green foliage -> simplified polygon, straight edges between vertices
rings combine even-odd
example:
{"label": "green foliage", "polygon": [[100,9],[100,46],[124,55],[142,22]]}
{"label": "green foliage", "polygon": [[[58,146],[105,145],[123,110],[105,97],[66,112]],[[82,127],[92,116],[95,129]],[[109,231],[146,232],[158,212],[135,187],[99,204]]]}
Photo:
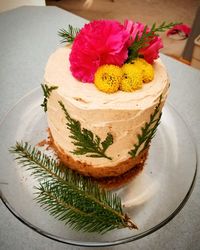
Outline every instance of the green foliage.
{"label": "green foliage", "polygon": [[148,30],[148,26],[146,25],[140,37],[139,35],[139,31],[137,34],[134,41],[128,50],[128,57],[127,62],[131,62],[131,61],[139,56],[139,54],[138,53],[141,48],[143,48],[147,47],[154,37],[159,35],[155,32],[163,32],[167,30],[180,23],[174,23],[172,22],[168,24],[167,25],[165,21],[158,26],[156,28],[156,24],[154,23],[151,28],[152,29]]}
{"label": "green foliage", "polygon": [[36,189],[36,201],[47,211],[53,216],[69,225],[72,228],[78,231],[80,230],[84,232],[97,232],[102,234],[111,230],[123,228],[137,229],[137,227],[130,219],[127,214],[123,213],[121,201],[117,195],[105,190],[101,188],[93,181],[89,178],[80,175],[69,169],[61,163],[49,157],[34,147],[31,146],[27,143],[18,143],[9,150],[15,155],[15,158],[20,165],[28,170],[32,170],[32,175],[39,180],[39,185]]}
{"label": "green foliage", "polygon": [[68,25],[68,29],[67,30],[65,29],[61,29],[59,30],[58,35],[62,38],[61,43],[65,43],[67,42],[71,44],[72,44],[74,40],[78,33],[79,33],[80,29],[76,28],[72,27],[74,26]]}
{"label": "green foliage", "polygon": [[146,149],[149,145],[151,140],[154,136],[157,128],[160,122],[160,119],[162,114],[160,111],[160,107],[162,99],[162,96],[160,96],[160,99],[158,104],[155,108],[154,112],[150,116],[150,121],[145,123],[144,127],[141,128],[141,134],[139,134],[137,135],[138,139],[138,141],[135,145],[134,143],[134,147],[131,151],[127,152],[133,157],[137,156],[138,153],[141,152]]}
{"label": "green foliage", "polygon": [[44,99],[42,104],[41,105],[44,109],[45,113],[47,110],[47,106],[48,98],[49,98],[52,91],[58,88],[57,86],[50,86],[50,87],[46,84],[41,84],[42,89],[43,91]]}
{"label": "green foliage", "polygon": [[71,133],[70,138],[74,140],[72,142],[76,147],[77,148],[73,151],[71,152],[75,154],[76,155],[84,155],[84,154],[88,157],[95,157],[99,158],[103,157],[108,159],[111,160],[112,158],[107,156],[105,153],[109,146],[113,144],[113,137],[111,133],[107,133],[107,135],[104,141],[102,143],[100,138],[89,130],[82,128],[80,122],[72,118],[71,118],[64,105],[60,100],[59,103],[63,111],[64,111],[67,122],[66,124]]}

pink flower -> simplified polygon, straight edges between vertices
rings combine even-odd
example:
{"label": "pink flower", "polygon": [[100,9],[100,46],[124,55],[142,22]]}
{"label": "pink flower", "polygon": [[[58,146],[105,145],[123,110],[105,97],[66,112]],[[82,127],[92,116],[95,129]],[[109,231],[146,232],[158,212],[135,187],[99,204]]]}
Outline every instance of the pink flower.
{"label": "pink flower", "polygon": [[98,21],[94,21],[90,23],[85,25],[78,34],[74,41],[69,59],[71,65],[70,69],[74,77],[84,82],[94,82],[94,75],[98,67],[105,64],[112,64],[120,66],[124,63],[128,56],[129,34],[119,22],[111,20],[100,20]]}
{"label": "pink flower", "polygon": [[139,38],[140,38],[144,29],[145,25],[141,23],[137,22],[134,22],[130,20],[125,20],[124,25],[125,29],[129,32],[130,36],[129,46],[130,45],[131,45],[135,39],[137,34],[138,34]]}
{"label": "pink flower", "polygon": [[[159,51],[163,46],[161,38],[157,36],[153,36],[149,41],[147,45],[146,45],[137,52],[139,56],[143,57],[146,61],[152,64],[154,60],[158,58],[159,56]],[[130,37],[129,46],[131,46],[134,42],[137,34],[140,39],[144,30],[145,26],[144,24],[138,22],[134,22],[130,20],[126,20],[124,24],[125,29],[129,32],[131,39]],[[148,27],[146,30],[147,34],[150,30]]]}
{"label": "pink flower", "polygon": [[143,57],[147,62],[152,64],[153,63],[155,59],[159,58],[159,50],[164,47],[163,46],[162,39],[160,37],[156,36],[150,41],[150,42],[148,46],[143,48],[139,50],[139,55]]}

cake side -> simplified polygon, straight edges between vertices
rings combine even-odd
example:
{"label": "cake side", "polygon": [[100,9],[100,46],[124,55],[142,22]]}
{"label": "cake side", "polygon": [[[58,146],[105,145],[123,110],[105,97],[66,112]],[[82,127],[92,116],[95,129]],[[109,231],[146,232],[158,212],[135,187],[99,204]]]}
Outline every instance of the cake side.
{"label": "cake side", "polygon": [[59,160],[65,164],[72,169],[86,176],[91,176],[98,179],[100,178],[109,177],[114,177],[119,176],[127,172],[133,168],[134,167],[139,165],[143,167],[148,155],[149,147],[141,152],[135,157],[130,157],[126,160],[117,164],[113,167],[114,166],[107,166],[105,165],[101,167],[95,167],[95,165],[89,164],[85,162],[82,162],[70,156],[55,142],[53,137],[51,133],[51,131],[49,131],[49,136],[51,143],[51,145],[59,158]]}
{"label": "cake side", "polygon": [[[50,128],[54,142],[61,154],[65,154],[75,162],[79,162],[92,167],[90,173],[92,175],[101,172],[109,176],[110,169],[123,164],[127,166],[127,162],[129,163],[125,170],[122,166],[118,174],[128,170],[133,166],[134,158],[132,160],[129,153],[138,139],[137,136],[141,131],[141,127],[147,122],[149,122],[150,116],[153,112],[158,104],[162,95],[162,101],[161,108],[164,103],[168,93],[169,81],[165,68],[160,59],[155,61],[154,66],[155,75],[153,81],[147,84],[144,84],[143,88],[130,93],[119,91],[112,94],[106,94],[100,91],[92,84],[82,83],[74,78],[71,74],[69,60],[70,48],[64,47],[58,49],[49,59],[46,67],[44,79],[46,84],[50,86],[54,85],[59,87],[53,91],[48,101],[48,112],[47,110],[49,128]],[[72,153],[74,146],[70,138],[70,132],[67,128],[66,121],[63,111],[58,102],[61,101],[71,116],[80,122],[82,127],[88,129],[101,138],[105,139],[107,133],[113,134],[113,144],[108,148],[107,153],[112,159],[87,157],[86,155],[75,155]],[[102,170],[107,168],[107,172]],[[115,173],[115,170],[110,171]]]}

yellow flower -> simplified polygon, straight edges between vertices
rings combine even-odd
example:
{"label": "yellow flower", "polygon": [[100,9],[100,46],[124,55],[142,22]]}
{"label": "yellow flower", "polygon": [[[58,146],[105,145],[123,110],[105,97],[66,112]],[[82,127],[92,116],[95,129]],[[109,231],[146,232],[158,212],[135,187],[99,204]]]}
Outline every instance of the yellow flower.
{"label": "yellow flower", "polygon": [[98,68],[95,74],[94,83],[97,88],[102,91],[108,93],[113,93],[117,91],[118,91],[122,77],[122,71],[120,67],[113,65],[103,65]]}
{"label": "yellow flower", "polygon": [[133,64],[141,68],[142,69],[143,81],[145,83],[147,83],[153,80],[154,76],[154,71],[153,66],[143,59],[141,58],[137,58],[131,62],[133,63]]}
{"label": "yellow flower", "polygon": [[120,88],[122,91],[131,92],[138,89],[142,88],[143,83],[142,78],[142,71],[140,67],[134,64],[124,64],[122,68],[123,74],[122,80],[120,86]]}

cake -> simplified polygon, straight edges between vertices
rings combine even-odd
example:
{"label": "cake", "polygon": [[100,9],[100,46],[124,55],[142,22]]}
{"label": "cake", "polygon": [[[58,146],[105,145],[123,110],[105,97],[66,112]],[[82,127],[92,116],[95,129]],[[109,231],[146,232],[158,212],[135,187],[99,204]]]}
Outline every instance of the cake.
{"label": "cake", "polygon": [[[115,61],[114,52],[111,57],[100,63],[96,69],[90,69],[95,72],[88,76],[85,68],[85,75],[80,71],[81,65],[78,65],[76,60],[73,65],[74,56],[73,52],[81,53],[81,49],[83,49],[83,53],[87,54],[86,48],[77,48],[77,43],[82,41],[83,33],[91,31],[91,25],[93,25],[96,33],[92,39],[96,39],[99,22],[93,21],[85,26],[76,36],[72,46],[64,46],[59,48],[50,56],[45,69],[44,80],[44,84],[49,90],[47,105],[47,117],[50,134],[53,146],[60,160],[70,168],[82,174],[96,179],[109,186],[113,187],[120,186],[133,177],[136,173],[142,169],[147,158],[151,140],[159,123],[162,108],[167,97],[169,86],[169,79],[166,69],[157,53],[154,57],[149,59],[153,70],[153,76],[148,83],[143,82],[142,86],[136,84],[135,89],[127,90],[127,85],[116,90],[110,84],[108,92],[98,88],[98,84],[93,84],[95,80],[97,70],[104,65],[113,65],[120,68],[124,66],[127,62],[128,52],[124,50],[124,46],[130,47],[137,38],[134,34],[139,34],[145,30],[144,25],[130,21],[126,21],[125,25],[118,25],[125,27],[126,34],[122,34],[125,42],[124,42],[120,57],[126,57],[126,63],[123,58],[123,63]],[[82,145],[74,135],[74,129],[78,129],[81,139],[88,138],[96,144],[99,150],[88,152]],[[139,58],[148,59],[149,54],[142,47],[137,54]],[[156,35],[149,42],[147,47],[159,42]],[[109,25],[117,21],[104,21],[104,26]],[[109,26],[109,35],[105,35],[108,42],[112,32]],[[93,61],[93,53],[89,51],[85,60],[91,56]],[[101,37],[98,41],[104,37],[103,33],[99,32]],[[77,67],[79,67],[80,74],[76,74]],[[124,38],[128,32],[130,39]],[[133,28],[137,25],[137,33]],[[78,57],[80,64],[84,62]],[[129,63],[134,65],[134,59]],[[103,41],[100,45],[96,45],[103,47]],[[91,144],[85,146],[90,148]],[[82,46],[89,46],[87,43]],[[119,52],[115,57],[119,56]],[[133,76],[137,76],[137,72]]]}

